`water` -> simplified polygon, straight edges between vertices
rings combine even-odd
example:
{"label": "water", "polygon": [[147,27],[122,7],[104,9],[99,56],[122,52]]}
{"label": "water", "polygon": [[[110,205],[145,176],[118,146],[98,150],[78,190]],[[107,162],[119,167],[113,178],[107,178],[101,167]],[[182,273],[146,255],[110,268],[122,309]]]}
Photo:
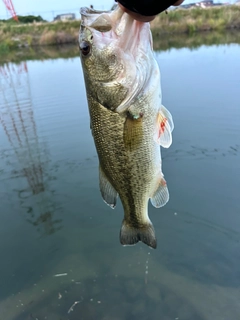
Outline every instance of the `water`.
{"label": "water", "polygon": [[79,57],[68,59],[59,58],[41,61],[35,60],[1,67],[0,108],[0,189],[1,201],[0,218],[0,319],[9,320],[43,319],[58,320],[77,319],[112,320],[151,320],[235,320],[240,318],[239,302],[240,298],[240,209],[239,198],[240,180],[239,176],[240,164],[240,100],[239,96],[240,80],[240,44],[214,46],[204,46],[191,50],[184,48],[156,52],[162,75],[163,104],[172,112],[175,124],[172,147],[163,151],[163,170],[170,190],[170,201],[164,208],[156,209],[149,205],[149,213],[156,230],[158,241],[158,250],[151,250],[141,243],[133,247],[121,247],[118,237],[123,215],[120,200],[114,211],[102,202],[98,186],[98,161],[90,132],[85,92]]}

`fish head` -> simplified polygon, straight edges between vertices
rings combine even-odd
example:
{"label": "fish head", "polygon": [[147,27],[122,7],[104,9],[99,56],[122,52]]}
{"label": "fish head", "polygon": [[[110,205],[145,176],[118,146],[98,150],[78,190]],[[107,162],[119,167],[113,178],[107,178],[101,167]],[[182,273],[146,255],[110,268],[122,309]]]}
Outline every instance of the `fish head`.
{"label": "fish head", "polygon": [[136,21],[118,7],[112,11],[98,11],[86,8],[81,8],[81,22],[79,38],[79,42],[80,54],[88,97],[97,101],[105,107],[111,110],[117,110],[121,106],[121,111],[135,99],[139,92],[144,86],[151,73],[151,69],[152,39],[149,24]]}

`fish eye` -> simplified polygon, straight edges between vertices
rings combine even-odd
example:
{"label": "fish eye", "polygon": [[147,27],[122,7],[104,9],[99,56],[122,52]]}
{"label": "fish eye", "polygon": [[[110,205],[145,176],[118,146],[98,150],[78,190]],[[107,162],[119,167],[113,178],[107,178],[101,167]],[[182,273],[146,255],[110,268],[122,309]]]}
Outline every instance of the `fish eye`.
{"label": "fish eye", "polygon": [[91,47],[90,43],[86,41],[84,41],[80,43],[80,47],[81,53],[85,56],[86,56],[90,53]]}

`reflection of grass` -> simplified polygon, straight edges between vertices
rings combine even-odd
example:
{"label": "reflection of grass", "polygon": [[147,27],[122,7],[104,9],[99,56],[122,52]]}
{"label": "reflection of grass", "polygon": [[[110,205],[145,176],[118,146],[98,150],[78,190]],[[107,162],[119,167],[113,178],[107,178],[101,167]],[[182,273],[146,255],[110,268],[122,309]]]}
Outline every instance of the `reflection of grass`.
{"label": "reflection of grass", "polygon": [[[182,34],[162,35],[160,36],[155,34],[153,44],[154,42],[154,50],[167,50],[173,48],[180,48],[184,47],[191,48],[196,48],[202,45],[215,45],[233,43],[240,43],[240,39],[239,32],[235,31],[227,31],[219,32],[214,31],[210,32],[200,32],[196,34],[188,35],[190,34]],[[61,57],[64,58],[68,58],[75,57],[79,55],[79,50],[77,44],[76,45],[46,46],[29,47],[25,48],[9,50],[7,48],[5,51],[3,45],[0,57],[0,64],[11,61],[14,62],[19,62],[23,60],[36,60],[53,59]]]}
{"label": "reflection of grass", "polygon": [[206,46],[225,44],[236,43],[240,44],[240,37],[239,32],[235,31],[224,31],[220,32],[214,31],[209,32],[200,32],[196,34],[195,33],[190,35],[188,34],[172,34],[171,36],[167,35],[155,35],[153,39],[154,49],[157,50],[167,50],[173,48],[181,48],[185,47],[193,49],[199,47],[203,45],[208,45]]}
{"label": "reflection of grass", "polygon": [[0,56],[0,65],[6,62],[19,62],[25,60],[36,60],[55,59],[60,57],[63,58],[70,58],[75,57],[79,54],[79,50],[77,45],[65,45],[63,46],[45,46],[30,48],[24,48],[18,49],[8,50],[4,53],[3,51],[1,55]]}

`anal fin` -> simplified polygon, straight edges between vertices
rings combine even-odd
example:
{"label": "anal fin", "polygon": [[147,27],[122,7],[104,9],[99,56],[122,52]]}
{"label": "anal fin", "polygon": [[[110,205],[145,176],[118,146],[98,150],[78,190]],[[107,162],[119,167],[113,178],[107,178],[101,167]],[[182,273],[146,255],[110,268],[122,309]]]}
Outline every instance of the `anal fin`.
{"label": "anal fin", "polygon": [[118,194],[117,192],[107,178],[100,165],[99,168],[99,179],[100,191],[103,199],[113,210],[115,207],[117,202],[117,198]]}
{"label": "anal fin", "polygon": [[151,202],[154,207],[159,208],[163,206],[168,202],[169,198],[169,194],[166,182],[164,178],[161,178],[159,185],[157,189],[151,198]]}

